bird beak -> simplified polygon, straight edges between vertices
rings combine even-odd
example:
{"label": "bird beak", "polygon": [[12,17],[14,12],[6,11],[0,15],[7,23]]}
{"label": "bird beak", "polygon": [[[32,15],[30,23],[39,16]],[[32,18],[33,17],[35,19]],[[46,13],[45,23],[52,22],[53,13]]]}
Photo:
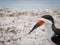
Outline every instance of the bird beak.
{"label": "bird beak", "polygon": [[29,34],[35,29],[40,26],[44,24],[44,21],[43,20],[39,20],[34,26],[30,32],[27,34]]}

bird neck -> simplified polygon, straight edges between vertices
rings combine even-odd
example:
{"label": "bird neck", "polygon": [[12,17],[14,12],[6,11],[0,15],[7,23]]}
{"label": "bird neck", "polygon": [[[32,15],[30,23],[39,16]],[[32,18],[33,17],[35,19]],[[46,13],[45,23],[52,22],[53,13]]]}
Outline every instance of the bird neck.
{"label": "bird neck", "polygon": [[55,24],[53,22],[52,27],[52,29],[55,33],[56,29]]}
{"label": "bird neck", "polygon": [[52,29],[56,35],[60,35],[60,29],[55,27],[54,23],[53,25],[52,23]]}
{"label": "bird neck", "polygon": [[56,28],[54,22],[52,25],[52,29],[54,30]]}

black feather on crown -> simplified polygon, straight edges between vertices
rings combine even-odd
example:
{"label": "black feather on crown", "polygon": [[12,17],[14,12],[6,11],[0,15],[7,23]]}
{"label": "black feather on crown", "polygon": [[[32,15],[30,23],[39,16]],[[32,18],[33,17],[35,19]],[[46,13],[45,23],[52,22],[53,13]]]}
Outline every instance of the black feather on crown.
{"label": "black feather on crown", "polygon": [[53,22],[51,23],[54,23],[54,20],[52,16],[50,15],[45,15],[41,17],[49,20]]}

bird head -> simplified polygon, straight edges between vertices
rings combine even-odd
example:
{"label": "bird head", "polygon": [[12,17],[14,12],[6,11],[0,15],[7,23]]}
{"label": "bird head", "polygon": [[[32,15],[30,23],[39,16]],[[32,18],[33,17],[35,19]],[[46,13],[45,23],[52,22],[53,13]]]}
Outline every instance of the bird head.
{"label": "bird head", "polygon": [[32,29],[33,30],[29,30],[31,31],[27,34],[29,34],[35,29],[40,26],[45,25],[43,24],[49,25],[54,24],[54,20],[52,16],[50,15],[44,15],[44,17],[43,15],[39,21],[38,19],[38,21],[34,26]]}

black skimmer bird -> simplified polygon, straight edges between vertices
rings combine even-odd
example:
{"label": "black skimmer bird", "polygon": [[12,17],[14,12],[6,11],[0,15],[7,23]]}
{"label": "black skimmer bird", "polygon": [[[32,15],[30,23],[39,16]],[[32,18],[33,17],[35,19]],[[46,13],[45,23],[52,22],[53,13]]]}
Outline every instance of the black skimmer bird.
{"label": "black skimmer bird", "polygon": [[[47,32],[48,33],[48,38],[50,38],[52,42],[52,41],[58,45],[60,45],[60,29],[59,29],[55,27],[54,20],[53,17],[51,15],[44,15],[44,16],[42,16],[42,18],[34,26],[32,29],[28,34],[30,34],[33,30],[36,29],[36,28],[45,24],[45,25],[48,28],[48,32]],[[49,34],[49,33],[51,33]],[[50,35],[50,36],[49,36]]]}

